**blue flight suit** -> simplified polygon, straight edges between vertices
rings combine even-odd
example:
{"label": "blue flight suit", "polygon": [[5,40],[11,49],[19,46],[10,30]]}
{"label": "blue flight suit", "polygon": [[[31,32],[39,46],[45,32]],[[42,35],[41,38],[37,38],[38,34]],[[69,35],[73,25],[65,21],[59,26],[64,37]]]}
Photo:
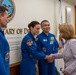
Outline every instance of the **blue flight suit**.
{"label": "blue flight suit", "polygon": [[9,64],[9,45],[4,35],[4,33],[2,29],[0,27],[0,75],[10,75]]}
{"label": "blue flight suit", "polygon": [[[43,31],[41,34],[39,34],[37,38],[38,38],[37,43],[37,44],[41,51],[42,49],[43,53],[47,54],[45,55],[50,55],[52,53],[53,54],[58,52],[58,48],[59,46],[57,41],[54,35],[50,33],[48,33],[48,37]],[[55,68],[55,62],[53,61],[52,63],[48,63],[46,60],[40,59],[39,62],[39,75],[56,75]]]}
{"label": "blue flight suit", "polygon": [[20,75],[36,75],[36,70],[35,66],[37,59],[44,59],[46,55],[42,52],[38,52],[38,47],[37,47],[35,39],[31,32],[29,32],[23,39],[21,45],[22,59],[20,67]]}

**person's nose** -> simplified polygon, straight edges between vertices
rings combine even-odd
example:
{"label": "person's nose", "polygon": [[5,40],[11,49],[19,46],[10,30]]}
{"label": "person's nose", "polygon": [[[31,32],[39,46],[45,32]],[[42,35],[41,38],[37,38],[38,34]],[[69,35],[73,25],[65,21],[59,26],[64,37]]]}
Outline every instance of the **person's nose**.
{"label": "person's nose", "polygon": [[9,19],[7,19],[7,23],[9,23]]}

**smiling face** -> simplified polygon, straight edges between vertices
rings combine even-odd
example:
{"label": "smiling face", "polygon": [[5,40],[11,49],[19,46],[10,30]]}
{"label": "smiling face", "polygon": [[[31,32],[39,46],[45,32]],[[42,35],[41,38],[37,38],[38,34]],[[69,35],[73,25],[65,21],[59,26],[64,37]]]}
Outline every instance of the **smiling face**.
{"label": "smiling face", "polygon": [[31,31],[33,35],[38,35],[40,31],[40,24],[37,24],[33,27],[31,27]]}
{"label": "smiling face", "polygon": [[6,11],[2,14],[1,12],[0,15],[0,27],[5,28],[7,28],[7,23],[9,22],[8,17],[8,11]]}
{"label": "smiling face", "polygon": [[50,23],[48,22],[43,22],[41,26],[41,27],[43,31],[43,32],[48,33],[49,33],[50,29]]}

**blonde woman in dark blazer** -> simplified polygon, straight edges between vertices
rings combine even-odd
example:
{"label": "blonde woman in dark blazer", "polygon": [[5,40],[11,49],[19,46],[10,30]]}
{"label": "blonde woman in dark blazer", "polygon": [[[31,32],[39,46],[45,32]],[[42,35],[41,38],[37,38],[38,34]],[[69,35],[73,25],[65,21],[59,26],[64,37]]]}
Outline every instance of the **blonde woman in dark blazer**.
{"label": "blonde woman in dark blazer", "polygon": [[59,54],[52,54],[51,57],[53,58],[54,57],[56,59],[63,58],[64,60],[64,70],[62,70],[63,74],[66,75],[76,75],[76,38],[74,34],[74,31],[73,26],[67,23],[63,23],[65,24],[61,24],[59,27],[60,34],[63,38],[63,40],[64,38],[66,42],[65,43],[63,53]]}

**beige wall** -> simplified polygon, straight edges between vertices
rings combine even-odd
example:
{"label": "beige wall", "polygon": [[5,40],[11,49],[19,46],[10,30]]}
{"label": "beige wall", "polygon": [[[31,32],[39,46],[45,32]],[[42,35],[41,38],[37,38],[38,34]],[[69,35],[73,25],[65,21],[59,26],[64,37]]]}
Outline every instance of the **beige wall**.
{"label": "beige wall", "polygon": [[[16,11],[15,16],[12,21],[10,21],[9,25],[8,23],[8,28],[14,28],[12,27],[19,28],[25,28],[26,27],[27,28],[28,23],[29,23],[34,20],[36,20],[40,22],[45,19],[49,20],[49,21],[51,25],[51,31],[50,32],[54,33],[56,36],[57,32],[57,24],[60,22],[56,19],[58,19],[58,16],[56,16],[60,14],[57,12],[59,10],[59,6],[57,2],[57,0],[14,0],[16,8]],[[63,22],[65,22],[65,6],[69,6],[72,10],[71,18],[71,22],[74,26],[75,24],[74,15],[75,17],[74,12],[75,14],[74,6],[71,5],[64,2],[62,2],[62,10]],[[21,60],[21,51],[19,50],[11,50],[10,53],[11,57],[10,64],[18,62]],[[18,35],[21,36],[23,38],[24,35]]]}

